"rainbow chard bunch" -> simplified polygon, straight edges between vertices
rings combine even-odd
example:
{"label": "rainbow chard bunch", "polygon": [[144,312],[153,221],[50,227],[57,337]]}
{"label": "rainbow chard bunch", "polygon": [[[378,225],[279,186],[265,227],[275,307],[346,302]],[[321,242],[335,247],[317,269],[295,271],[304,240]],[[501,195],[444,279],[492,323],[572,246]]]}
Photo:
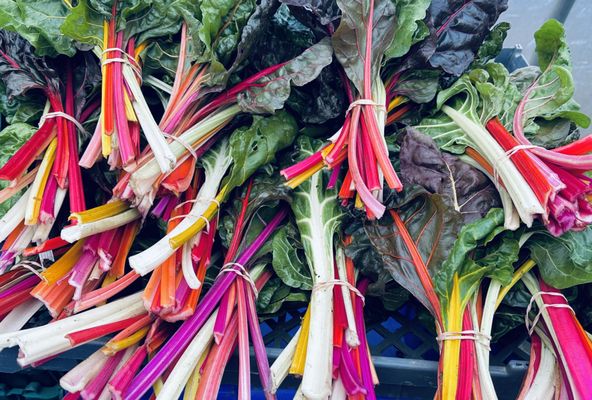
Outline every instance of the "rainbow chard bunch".
{"label": "rainbow chard bunch", "polygon": [[[287,213],[286,208],[280,208],[266,224],[259,235],[250,243],[235,253],[235,257],[228,257],[232,261],[223,266],[224,272],[220,274],[201,301],[195,313],[184,322],[157,353],[132,380],[125,394],[125,399],[136,399],[141,397],[170,366],[172,368],[163,388],[171,399],[176,398],[187,384],[194,393],[203,394],[197,398],[216,398],[224,366],[238,340],[241,363],[240,374],[241,380],[239,386],[245,395],[250,392],[248,354],[249,328],[254,343],[259,366],[265,388],[268,381],[267,361],[255,320],[253,289],[262,286],[270,276],[258,268],[249,275],[249,268],[257,259],[257,254],[270,236],[285,218]],[[223,329],[218,331],[216,342],[210,349],[210,355],[205,363],[203,358],[214,337],[214,332],[221,322]],[[232,299],[227,294],[236,281]],[[226,317],[218,318],[222,311]],[[238,308],[234,313],[235,301]]]}
{"label": "rainbow chard bunch", "polygon": [[208,70],[198,64],[187,67],[184,62],[184,47],[182,42],[178,67],[172,94],[161,123],[161,127],[173,136],[169,146],[175,157],[176,169],[169,174],[163,174],[154,153],[150,150],[145,154],[139,167],[123,179],[113,192],[119,197],[131,200],[143,210],[151,206],[161,184],[166,188],[178,190],[175,183],[191,174],[197,158],[213,145],[217,139],[216,134],[237,116],[242,113],[261,114],[268,114],[282,108],[289,95],[292,86],[302,86],[314,80],[331,61],[332,57],[330,44],[325,40],[312,46],[296,57],[258,72],[232,87],[220,93],[206,95],[212,90],[207,88],[204,73]]}
{"label": "rainbow chard bunch", "polygon": [[21,196],[2,218],[2,228],[0,232],[0,240],[5,241],[5,248],[1,256],[0,270],[4,270],[32,242],[41,243],[47,240],[56,218],[67,196],[70,211],[75,212],[85,211],[86,205],[81,172],[78,164],[79,135],[86,131],[81,123],[88,119],[100,104],[95,98],[99,81],[98,70],[89,55],[78,57],[83,66],[75,70],[70,60],[56,61],[65,63],[65,68],[58,72],[51,60],[35,56],[31,45],[18,35],[5,31],[0,31],[0,74],[6,88],[8,98],[17,99],[41,93],[46,97],[47,103],[38,130],[22,123],[15,129],[28,138],[0,169],[0,179],[8,181],[8,185],[0,193],[0,201],[4,202],[14,197]]}
{"label": "rainbow chard bunch", "polygon": [[109,165],[113,168],[135,169],[139,160],[141,145],[140,130],[157,159],[160,170],[169,173],[174,167],[176,161],[169,148],[165,137],[160,130],[148,105],[141,88],[143,76],[140,55],[153,41],[162,36],[172,35],[178,32],[185,17],[190,18],[199,11],[197,6],[186,2],[176,2],[170,5],[163,1],[145,2],[138,3],[126,0],[78,2],[74,7],[69,7],[69,11],[60,28],[64,35],[80,44],[94,47],[94,51],[100,60],[102,76],[101,101],[101,116],[90,142],[81,160],[81,165],[87,168],[91,166],[102,156],[108,158]]}
{"label": "rainbow chard bunch", "polygon": [[417,128],[435,138],[441,149],[455,153],[464,153],[496,183],[505,208],[505,227],[516,230],[521,221],[530,227],[535,219],[540,219],[551,233],[558,236],[569,230],[582,230],[592,222],[588,197],[591,189],[590,180],[585,174],[589,169],[589,140],[585,138],[573,142],[572,125],[586,127],[590,124],[589,118],[579,112],[579,106],[573,99],[573,82],[570,70],[569,52],[565,40],[563,27],[556,20],[549,20],[535,33],[540,69],[531,66],[509,74],[501,64],[489,63],[464,75],[449,88],[438,93],[437,106],[444,112],[423,120]]}
{"label": "rainbow chard bunch", "polygon": [[[282,171],[289,187],[295,187],[321,168],[333,170],[334,178],[328,184],[332,189],[343,165],[347,160],[347,172],[338,195],[345,202],[354,199],[356,207],[365,209],[368,218],[380,218],[386,209],[382,203],[384,180],[390,189],[401,190],[402,185],[390,161],[385,136],[385,126],[396,122],[412,108],[409,99],[416,103],[427,103],[433,99],[439,86],[439,78],[442,72],[448,76],[457,76],[466,70],[501,12],[508,6],[505,0],[460,2],[438,0],[430,2],[422,0],[413,2],[372,1],[368,3],[360,2],[337,2],[341,11],[341,22],[336,30],[329,21],[326,28],[331,35],[334,51],[344,71],[344,87],[350,102],[343,125],[323,148],[304,160]],[[318,15],[320,11],[312,4],[304,3],[305,8],[315,10],[319,19],[331,21],[328,15]]]}
{"label": "rainbow chard bunch", "polygon": [[[280,232],[274,241],[274,253],[285,254],[286,265],[279,274],[279,265],[274,267],[286,284],[312,290],[310,303],[299,331],[272,366],[274,391],[289,374],[301,376],[302,380],[299,390],[300,395],[313,399],[322,399],[332,396],[364,396],[374,398],[374,385],[376,381],[366,342],[363,318],[363,295],[368,283],[363,281],[356,283],[356,273],[350,259],[346,260],[342,247],[335,247],[336,234],[339,230],[342,214],[336,202],[336,191],[325,189],[328,177],[326,172],[318,171],[296,189],[291,203],[305,256],[312,279],[298,279],[298,276],[305,276],[306,265],[299,265],[299,258],[290,243],[288,231]],[[318,142],[302,136],[298,143],[300,160],[309,156],[318,148]]]}

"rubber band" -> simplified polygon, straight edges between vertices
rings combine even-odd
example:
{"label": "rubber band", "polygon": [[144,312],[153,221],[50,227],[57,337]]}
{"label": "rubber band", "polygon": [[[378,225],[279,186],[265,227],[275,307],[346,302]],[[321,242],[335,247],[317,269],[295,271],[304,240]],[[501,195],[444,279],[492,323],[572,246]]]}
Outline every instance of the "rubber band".
{"label": "rubber band", "polygon": [[65,119],[73,123],[82,133],[87,134],[89,133],[85,130],[85,129],[80,122],[70,115],[66,113],[58,111],[54,112],[52,112],[44,114],[40,119],[39,123],[39,127],[41,127],[47,119],[57,118],[60,117]]}
{"label": "rubber band", "polygon": [[517,152],[525,150],[540,148],[540,146],[530,144],[526,145],[522,144],[513,147],[507,151],[505,153],[495,160],[492,166],[494,171],[494,182],[496,186],[499,179],[499,172],[498,165],[502,162],[507,160],[511,161],[511,157],[515,155]]}
{"label": "rubber band", "polygon": [[[239,263],[235,262],[229,262],[224,265],[220,270],[219,274],[226,273],[231,272],[229,273],[234,273],[238,276],[246,280],[251,287],[256,299],[259,295],[259,292],[254,281],[251,276],[243,265]],[[238,269],[233,268],[238,266]]]}
{"label": "rubber band", "polygon": [[41,274],[38,270],[36,270],[33,266],[39,267],[40,268],[42,272],[46,270],[45,269],[43,265],[37,262],[30,260],[23,260],[11,267],[11,271],[19,267],[26,269],[31,272],[38,277],[44,282],[47,282],[47,278]]}
{"label": "rubber band", "polygon": [[210,229],[210,221],[203,215],[199,215],[199,216],[189,213],[187,214],[170,217],[168,221],[170,221],[182,218],[189,217],[196,217],[199,221],[199,219],[203,219],[206,225],[206,233],[209,233]]}
{"label": "rubber band", "polygon": [[442,342],[448,340],[472,340],[482,345],[489,351],[491,350],[490,346],[491,336],[482,332],[474,330],[464,330],[459,332],[443,332],[439,334],[436,338],[437,342]]}
{"label": "rubber band", "polygon": [[172,135],[165,132],[162,132],[163,136],[178,142],[180,144],[197,160],[198,158],[197,154],[190,144],[185,141],[181,138],[177,136]]}
{"label": "rubber band", "polygon": [[[101,66],[104,66],[110,63],[123,63],[129,65],[141,82],[143,81],[141,68],[139,66],[134,57],[129,54],[123,50],[119,48],[107,48],[102,51],[102,57]],[[127,58],[117,57],[107,57],[105,54],[109,52],[119,52],[123,54]]]}
{"label": "rubber band", "polygon": [[335,286],[344,286],[361,299],[363,304],[365,304],[365,298],[363,294],[354,286],[348,282],[341,280],[334,279],[325,282],[321,282],[314,285],[312,289],[313,292],[322,289]]}
{"label": "rubber band", "polygon": [[363,106],[372,106],[382,111],[386,112],[386,107],[382,104],[377,103],[372,100],[368,99],[358,99],[350,104],[346,112],[346,114],[350,112],[354,107]]}
{"label": "rubber band", "polygon": [[[195,198],[197,199],[193,199],[187,200],[179,204],[174,208],[177,209],[181,207],[186,204],[199,202],[204,200],[200,198]],[[218,209],[220,209],[221,206],[219,201],[216,199],[214,198],[209,200],[209,203],[214,203],[216,204]]]}
{"label": "rubber band", "polygon": [[552,296],[561,297],[567,302],[567,298],[561,293],[553,292],[549,292],[539,291],[532,296],[526,310],[525,319],[525,324],[529,335],[533,335],[532,334],[542,315],[544,311],[548,308],[560,308],[569,309],[573,314],[575,310],[568,304],[548,304],[544,303],[543,306],[539,310],[534,319],[530,323],[529,315],[533,305],[537,297],[544,295],[548,295]]}

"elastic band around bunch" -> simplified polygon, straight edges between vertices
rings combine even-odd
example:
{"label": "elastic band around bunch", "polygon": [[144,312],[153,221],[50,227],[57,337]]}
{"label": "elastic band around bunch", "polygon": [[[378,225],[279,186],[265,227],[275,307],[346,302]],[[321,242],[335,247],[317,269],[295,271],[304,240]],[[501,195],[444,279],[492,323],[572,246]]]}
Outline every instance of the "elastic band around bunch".
{"label": "elastic band around bunch", "polygon": [[[123,50],[119,48],[107,48],[102,51],[102,56],[101,67],[110,63],[123,63],[129,65],[141,82],[142,80],[142,73],[140,68],[135,60],[136,59]],[[126,58],[118,57],[112,57],[104,58],[108,52],[119,52],[123,54]]]}
{"label": "elastic band around bunch", "polygon": [[372,100],[368,99],[358,99],[350,104],[346,112],[346,114],[350,112],[353,108],[361,106],[372,106],[382,111],[386,111],[386,107],[382,104],[377,103]]}
{"label": "elastic band around bunch", "polygon": [[44,114],[40,119],[39,123],[39,127],[41,127],[46,120],[49,119],[61,117],[73,123],[81,132],[86,134],[88,133],[82,125],[75,118],[68,114],[63,112],[55,111],[57,112],[52,112]]}
{"label": "elastic band around bunch", "polygon": [[38,277],[44,282],[47,282],[47,278],[41,274],[38,270],[36,270],[33,266],[39,267],[43,273],[44,270],[45,272],[45,267],[40,263],[30,260],[23,260],[11,267],[11,271],[19,267],[26,269],[31,272]]}
{"label": "elastic band around bunch", "polygon": [[[199,198],[195,198],[197,199],[192,199],[184,201],[185,202],[179,203],[176,207],[175,205],[175,209],[177,209],[187,204],[194,203],[201,201],[203,200]],[[222,208],[220,202],[216,199],[214,198],[209,200],[209,203],[214,203],[216,204],[218,209]]]}
{"label": "elastic band around bunch", "polygon": [[183,146],[191,155],[191,156],[197,160],[198,158],[197,154],[190,144],[185,141],[181,138],[177,136],[172,135],[165,132],[162,132],[163,136],[177,142]]}
{"label": "elastic band around bunch", "polygon": [[573,313],[573,308],[568,304],[548,304],[544,303],[531,323],[529,319],[529,314],[535,301],[538,296],[547,295],[561,297],[567,302],[567,300],[562,293],[550,292],[539,291],[532,296],[526,310],[525,319],[525,324],[529,335],[533,335],[532,334],[542,315],[544,311],[548,308],[560,308],[569,309]]}
{"label": "elastic band around bunch", "polygon": [[[226,273],[233,273],[247,281],[253,291],[255,298],[258,298],[259,292],[256,287],[256,285],[251,276],[244,266],[242,264],[235,262],[229,262],[224,265],[220,270],[219,274]],[[232,268],[234,267],[238,267],[238,269]]]}
{"label": "elastic band around bunch", "polygon": [[491,336],[482,332],[474,330],[465,330],[458,332],[443,332],[438,335],[436,339],[439,343],[447,340],[472,340],[480,344],[490,351],[490,346]]}
{"label": "elastic band around bunch", "polygon": [[513,147],[507,151],[496,160],[492,166],[494,171],[494,183],[497,184],[499,176],[499,169],[498,167],[500,163],[510,159],[511,162],[511,157],[515,155],[517,152],[525,150],[540,148],[540,146],[530,144],[526,145],[522,144]]}
{"label": "elastic band around bunch", "polygon": [[365,298],[363,294],[354,286],[348,282],[342,280],[338,280],[334,279],[335,280],[330,280],[325,282],[321,282],[314,285],[312,289],[313,292],[318,290],[335,286],[344,286],[361,299],[363,304],[365,304]]}
{"label": "elastic band around bunch", "polygon": [[198,221],[199,219],[203,219],[206,225],[206,233],[209,233],[210,229],[210,221],[203,215],[196,216],[196,215],[189,213],[187,214],[179,215],[169,218],[169,222],[170,221],[187,217],[197,217]]}

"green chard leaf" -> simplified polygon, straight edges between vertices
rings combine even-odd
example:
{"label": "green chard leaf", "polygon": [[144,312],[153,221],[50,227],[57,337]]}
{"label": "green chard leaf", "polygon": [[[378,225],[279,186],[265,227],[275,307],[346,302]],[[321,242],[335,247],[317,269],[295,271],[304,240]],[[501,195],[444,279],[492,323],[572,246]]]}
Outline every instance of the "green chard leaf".
{"label": "green chard leaf", "polygon": [[15,32],[30,42],[35,49],[36,54],[40,56],[55,56],[61,53],[72,57],[77,51],[71,39],[61,34],[60,28],[70,9],[63,0],[0,0],[0,28]]}
{"label": "green chard leaf", "polygon": [[510,28],[510,24],[507,22],[501,22],[494,26],[489,33],[488,37],[483,42],[481,46],[477,52],[476,57],[473,63],[473,66],[479,66],[483,67],[487,62],[496,58],[502,50],[504,41]]}
{"label": "green chard leaf", "polygon": [[[337,201],[337,189],[327,189],[328,175],[327,171],[320,171],[295,189],[291,206],[294,213],[306,259],[313,275],[313,282],[318,278],[315,274],[315,270],[328,267],[332,270],[334,263],[334,238],[342,218],[342,213]],[[299,136],[297,145],[301,159],[311,155],[320,147],[320,142],[304,136]],[[325,265],[317,265],[322,261]]]}
{"label": "green chard leaf", "polygon": [[560,237],[555,237],[545,231],[537,231],[525,245],[531,251],[531,257],[536,263],[543,279],[548,284],[559,289],[563,289],[582,284],[592,282],[592,229],[589,227],[579,232],[568,231]]}
{"label": "green chard leaf", "polygon": [[[436,284],[436,290],[441,300],[442,310],[447,310],[454,280],[454,276],[458,276],[460,291],[461,307],[464,307],[472,296],[484,277],[490,277],[499,281],[502,285],[506,285],[511,281],[514,270],[513,265],[518,259],[519,247],[519,236],[515,233],[498,229],[504,223],[503,209],[495,208],[490,210],[485,217],[463,227],[458,236],[453,248],[448,257],[439,270],[435,280]],[[496,237],[492,238],[493,232],[497,233]]]}
{"label": "green chard leaf", "polygon": [[394,38],[386,50],[385,55],[386,59],[402,57],[409,51],[412,45],[425,38],[425,35],[429,33],[423,21],[426,16],[427,10],[431,2],[430,0],[399,0],[394,1],[396,9],[395,20],[396,27],[394,34]]}
{"label": "green chard leaf", "polygon": [[292,144],[297,132],[296,122],[292,116],[284,111],[280,111],[270,117],[254,116],[251,126],[236,129],[230,137],[230,153],[233,160],[233,165],[230,174],[223,183],[231,189],[240,186],[261,167],[273,161],[277,152]]}
{"label": "green chard leaf", "polygon": [[293,288],[308,290],[312,290],[312,279],[303,254],[303,247],[298,237],[299,235],[297,229],[291,224],[287,224],[275,233],[272,240],[273,254],[273,267],[276,274],[282,281],[286,285]]}

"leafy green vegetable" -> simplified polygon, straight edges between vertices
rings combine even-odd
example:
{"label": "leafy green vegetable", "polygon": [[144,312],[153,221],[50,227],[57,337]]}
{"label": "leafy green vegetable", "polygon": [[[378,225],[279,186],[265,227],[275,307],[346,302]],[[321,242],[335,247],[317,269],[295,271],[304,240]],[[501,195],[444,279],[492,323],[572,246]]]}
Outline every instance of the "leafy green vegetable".
{"label": "leafy green vegetable", "polygon": [[461,214],[464,222],[467,223],[483,217],[491,208],[500,207],[500,202],[496,188],[484,174],[460,160],[456,157],[440,151],[434,141],[428,136],[409,128],[403,139],[400,154],[401,175],[404,182],[420,185],[432,193],[440,194],[447,206],[452,208]]}
{"label": "leafy green vegetable", "polygon": [[0,112],[9,124],[20,122],[32,123],[38,120],[41,116],[45,102],[44,96],[34,93],[29,94],[25,97],[14,97],[10,100],[6,93],[6,88],[3,81],[0,81]]}
{"label": "leafy green vegetable", "polygon": [[483,66],[488,62],[498,56],[503,47],[503,43],[510,28],[510,24],[506,22],[501,22],[494,26],[491,30],[487,38],[483,42],[483,43],[477,52],[476,57],[473,63],[474,66]]}
{"label": "leafy green vegetable", "polygon": [[291,60],[274,72],[259,80],[262,85],[254,87],[247,91],[240,94],[238,98],[238,104],[244,112],[259,113],[272,113],[276,110],[282,108],[284,103],[289,98],[291,85],[302,86],[310,82],[318,76],[322,69],[331,63],[332,57],[331,47],[328,39],[325,39],[306,50],[299,56]]}
{"label": "leafy green vegetable", "polygon": [[[365,55],[362,51],[366,48],[366,22],[368,18],[366,2],[359,0],[352,0],[346,1],[338,0],[337,3],[342,11],[342,18],[339,26],[332,37],[332,43],[336,57],[343,67],[347,75],[359,92],[363,94],[364,78],[364,61]],[[372,36],[372,54],[371,67],[372,81],[379,75],[384,53],[394,39],[395,28],[393,20],[397,10],[391,0],[376,0],[374,4],[374,14]]]}
{"label": "leafy green vegetable", "polygon": [[426,12],[431,2],[430,0],[398,0],[394,1],[396,9],[395,20],[396,27],[394,34],[394,39],[385,51],[385,59],[401,57],[409,51],[412,45],[425,38],[428,33],[427,27],[422,21],[426,16]]}
{"label": "leafy green vegetable", "polygon": [[273,248],[273,266],[274,270],[283,283],[291,287],[307,290],[312,290],[312,279],[309,271],[302,257],[302,245],[297,238],[298,233],[292,224],[287,224],[274,235],[272,244]]}
{"label": "leafy green vegetable", "polygon": [[281,111],[269,117],[253,116],[253,122],[250,126],[238,128],[230,137],[230,153],[233,160],[233,165],[230,174],[222,183],[231,189],[241,185],[254,173],[261,167],[275,159],[275,154],[291,144],[296,136],[297,128],[296,122],[292,116],[285,111]]}
{"label": "leafy green vegetable", "polygon": [[467,1],[449,0],[432,0],[429,10],[432,24],[435,29],[435,34],[437,38],[436,48],[429,60],[432,67],[441,68],[448,73],[455,75],[461,75],[474,59],[475,53],[479,48],[501,13],[507,9],[507,0],[471,0]]}
{"label": "leafy green vegetable", "polygon": [[[462,226],[462,220],[459,213],[452,208],[447,206],[441,196],[437,194],[429,194],[423,189],[417,187],[404,190],[403,195],[395,196],[389,201],[388,206],[395,209],[402,220],[431,276],[434,278],[441,265],[446,259],[454,244],[456,237]],[[430,304],[425,294],[418,276],[411,254],[403,237],[390,217],[385,217],[379,221],[369,221],[364,224],[364,230],[371,244],[381,258],[385,269],[395,281],[415,296],[427,309],[431,309]],[[356,255],[349,250],[348,254]]]}
{"label": "leafy green vegetable", "polygon": [[69,11],[67,4],[61,0],[0,0],[0,28],[15,32],[30,42],[33,46],[37,55],[42,56],[54,56],[58,54],[75,55],[76,49],[71,39],[59,33],[60,28]]}
{"label": "leafy green vegetable", "polygon": [[440,72],[436,70],[421,70],[415,69],[403,73],[397,82],[396,89],[397,94],[404,96],[419,104],[430,102],[435,96],[439,88],[439,82]]}
{"label": "leafy green vegetable", "polygon": [[563,289],[580,284],[592,282],[592,229],[588,227],[584,231],[578,232],[568,231],[560,237],[555,237],[544,231],[539,231],[526,243],[526,247],[531,251],[531,257],[535,261],[544,280],[548,284],[559,289]]}
{"label": "leafy green vegetable", "polygon": [[[494,208],[489,211],[485,217],[463,227],[448,257],[439,270],[435,280],[437,292],[441,300],[442,310],[447,310],[453,286],[454,276],[458,276],[460,292],[460,297],[462,304],[466,304],[480,283],[482,278],[486,276],[494,278],[503,285],[507,285],[511,281],[514,270],[513,263],[518,260],[519,246],[518,238],[512,233],[508,232],[501,233],[492,243],[491,232],[500,232],[497,228],[503,224],[503,210]],[[486,243],[487,247],[481,247]]]}

